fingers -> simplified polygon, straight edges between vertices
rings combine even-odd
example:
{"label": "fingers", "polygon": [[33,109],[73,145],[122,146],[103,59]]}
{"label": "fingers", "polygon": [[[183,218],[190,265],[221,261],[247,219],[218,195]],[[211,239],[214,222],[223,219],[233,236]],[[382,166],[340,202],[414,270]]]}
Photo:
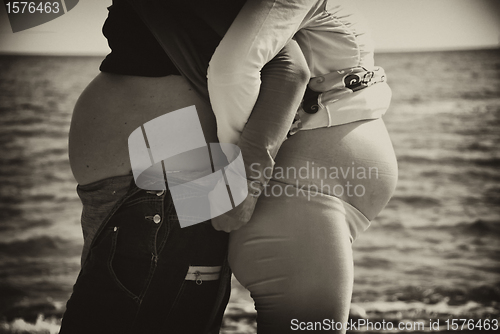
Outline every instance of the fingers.
{"label": "fingers", "polygon": [[211,219],[211,221],[213,228],[219,231],[223,231],[228,233],[232,231],[236,230],[240,228],[244,225],[246,224],[246,222],[235,219],[225,214],[223,214],[219,216]]}

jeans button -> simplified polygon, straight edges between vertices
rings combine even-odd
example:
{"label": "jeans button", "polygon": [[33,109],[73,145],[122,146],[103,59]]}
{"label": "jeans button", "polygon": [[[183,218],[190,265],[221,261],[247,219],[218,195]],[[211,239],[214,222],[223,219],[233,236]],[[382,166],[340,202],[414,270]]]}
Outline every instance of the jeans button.
{"label": "jeans button", "polygon": [[154,223],[158,224],[159,223],[161,222],[161,216],[159,214],[155,214],[157,215],[153,216],[153,219]]}

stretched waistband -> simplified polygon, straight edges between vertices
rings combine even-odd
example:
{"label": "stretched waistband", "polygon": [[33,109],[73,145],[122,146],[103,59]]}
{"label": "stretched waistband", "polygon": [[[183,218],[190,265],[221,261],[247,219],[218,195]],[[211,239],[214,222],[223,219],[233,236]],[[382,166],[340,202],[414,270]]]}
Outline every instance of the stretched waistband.
{"label": "stretched waistband", "polygon": [[[310,219],[314,220],[321,215],[326,218],[330,210],[342,213],[345,217],[345,222],[349,230],[349,235],[351,243],[355,241],[362,232],[368,229],[371,223],[369,219],[360,211],[355,207],[342,199],[336,196],[329,194],[311,190],[306,187],[297,187],[294,185],[281,182],[271,179],[268,186],[274,188],[262,195],[260,201],[264,197],[272,201],[275,206],[280,205],[280,201],[287,201],[289,205],[294,202],[294,207],[303,208],[315,216]],[[279,190],[276,188],[283,188]]]}

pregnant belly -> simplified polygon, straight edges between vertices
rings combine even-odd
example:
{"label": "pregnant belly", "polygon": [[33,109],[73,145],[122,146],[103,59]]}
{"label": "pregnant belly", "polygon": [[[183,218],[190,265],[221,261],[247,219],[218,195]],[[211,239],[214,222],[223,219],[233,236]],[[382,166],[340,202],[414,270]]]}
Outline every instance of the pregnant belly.
{"label": "pregnant belly", "polygon": [[[185,80],[179,76],[171,76],[158,78],[136,77],[100,73],[87,87],[78,100],[73,113],[69,138],[69,154],[71,167],[75,178],[79,184],[86,184],[106,178],[130,173],[131,169],[128,148],[128,136],[139,126],[159,116],[195,104],[205,137],[207,142],[217,142],[215,119],[209,106],[193,91]],[[179,163],[178,169],[189,169],[189,162]]]}
{"label": "pregnant belly", "polygon": [[397,181],[397,164],[392,144],[382,119],[366,121],[361,121],[333,127],[312,130],[300,131],[285,141],[278,154],[274,172],[274,180],[302,189],[309,189],[313,195],[321,196],[323,194],[337,197],[352,205],[362,212],[370,220],[374,218],[386,204],[392,195]]}

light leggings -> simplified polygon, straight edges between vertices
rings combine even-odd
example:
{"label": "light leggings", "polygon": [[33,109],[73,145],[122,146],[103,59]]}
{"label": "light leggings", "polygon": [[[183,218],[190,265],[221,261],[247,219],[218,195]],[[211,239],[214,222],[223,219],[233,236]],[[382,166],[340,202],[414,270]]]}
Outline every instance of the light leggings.
{"label": "light leggings", "polygon": [[[392,194],[397,180],[397,167],[393,149],[383,121],[379,120],[363,121],[335,127],[299,132],[284,143],[277,157],[273,179],[259,199],[256,209],[249,223],[230,234],[229,255],[230,265],[236,277],[250,292],[255,302],[259,334],[297,333],[298,326],[310,322],[347,322],[353,284],[353,263],[351,242],[383,208]],[[317,331],[308,330],[307,333],[323,333],[327,327],[317,327]]]}

